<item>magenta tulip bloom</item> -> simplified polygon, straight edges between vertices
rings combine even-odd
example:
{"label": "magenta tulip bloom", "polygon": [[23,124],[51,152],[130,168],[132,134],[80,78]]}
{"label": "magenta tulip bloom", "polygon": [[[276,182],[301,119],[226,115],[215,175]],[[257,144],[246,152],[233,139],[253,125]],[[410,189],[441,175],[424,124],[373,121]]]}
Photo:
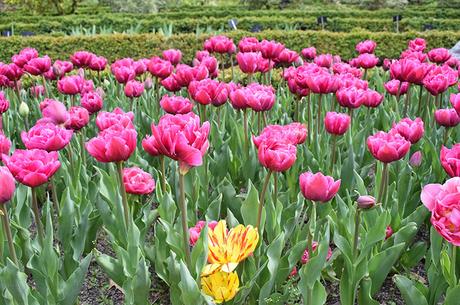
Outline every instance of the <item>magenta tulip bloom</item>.
{"label": "magenta tulip bloom", "polygon": [[301,191],[304,197],[309,200],[316,202],[322,202],[324,203],[330,201],[337,193],[339,189],[341,184],[341,180],[334,181],[333,177],[323,175],[321,172],[314,174],[311,172],[304,172],[299,177],[299,182]]}
{"label": "magenta tulip bloom", "polygon": [[254,145],[258,148],[264,142],[269,141],[275,139],[279,142],[282,142],[294,145],[298,145],[304,143],[306,139],[307,135],[307,130],[305,125],[300,123],[295,122],[287,125],[269,125],[264,128],[261,134],[257,137],[253,136],[253,141]]}
{"label": "magenta tulip bloom", "polygon": [[112,67],[112,72],[116,79],[118,83],[125,84],[136,77],[136,73],[133,67],[131,66],[121,66],[113,68]]}
{"label": "magenta tulip bloom", "polygon": [[149,72],[154,76],[161,79],[165,79],[172,74],[174,68],[171,62],[167,60],[164,60],[159,57],[153,57],[148,64],[147,68],[148,68]]}
{"label": "magenta tulip bloom", "polygon": [[91,63],[92,60],[95,55],[93,53],[86,51],[78,51],[69,57],[74,66],[78,67],[79,68],[84,68],[88,67]]}
{"label": "magenta tulip bloom", "polygon": [[[202,230],[205,227],[206,223],[205,221],[198,221],[197,224],[189,229],[190,241],[189,241],[191,246],[193,247],[195,245],[199,238]],[[214,230],[218,223],[217,221],[210,221],[208,224],[208,230]]]}
{"label": "magenta tulip bloom", "polygon": [[436,96],[445,91],[446,91],[449,85],[448,78],[443,74],[429,74],[424,78],[423,83],[424,87],[434,96]]}
{"label": "magenta tulip bloom", "polygon": [[390,69],[390,73],[391,77],[397,79],[414,84],[418,84],[419,85],[423,84],[424,79],[428,71],[428,65],[420,62],[419,60],[409,59],[401,59],[391,64]]}
{"label": "magenta tulip bloom", "polygon": [[412,167],[417,167],[421,165],[422,161],[422,155],[421,151],[416,151],[415,154],[414,152],[410,158],[409,162]]}
{"label": "magenta tulip bloom", "polygon": [[379,106],[383,100],[383,95],[374,90],[368,89],[362,92],[361,96],[363,105],[369,108],[375,108]]}
{"label": "magenta tulip bloom", "polygon": [[161,85],[167,90],[171,92],[176,92],[180,90],[181,88],[180,84],[176,81],[176,79],[175,74],[171,74],[171,75],[160,81]]}
{"label": "magenta tulip bloom", "polygon": [[0,204],[4,204],[8,202],[12,199],[16,187],[15,184],[15,180],[13,176],[10,172],[7,167],[1,166],[0,169]]}
{"label": "magenta tulip bloom", "polygon": [[10,105],[8,100],[7,100],[3,91],[0,91],[0,115],[4,113],[8,110]]}
{"label": "magenta tulip bloom", "polygon": [[134,123],[133,125],[134,117],[134,112],[125,112],[121,109],[117,107],[111,112],[100,112],[97,116],[96,120],[96,124],[99,130],[102,131],[111,127],[114,125],[120,125],[125,128],[129,128],[134,129]]}
{"label": "magenta tulip bloom", "polygon": [[436,48],[434,49],[433,49],[428,52],[428,56],[431,62],[441,64],[445,62],[450,59],[451,55],[447,49],[443,48]]}
{"label": "magenta tulip bloom", "polygon": [[332,66],[333,62],[333,56],[330,54],[319,54],[321,55],[317,55],[314,59],[314,63],[320,67],[329,68]]}
{"label": "magenta tulip bloom", "polygon": [[66,76],[59,80],[57,85],[59,93],[71,95],[75,95],[80,93],[83,87],[85,82],[84,78],[78,75],[73,75],[69,76]]}
{"label": "magenta tulip bloom", "polygon": [[29,88],[29,90],[31,95],[36,98],[39,98],[45,94],[45,87],[42,85],[35,85]]}
{"label": "magenta tulip bloom", "polygon": [[52,69],[54,74],[59,78],[60,78],[67,73],[68,73],[73,70],[73,66],[72,62],[68,61],[66,61],[56,60],[53,64]]}
{"label": "magenta tulip bloom", "polygon": [[365,53],[361,54],[357,57],[357,63],[359,66],[360,67],[364,69],[370,69],[376,66],[378,62],[378,58],[373,54]]}
{"label": "magenta tulip bloom", "polygon": [[431,223],[439,234],[447,241],[455,246],[460,246],[460,225],[459,221],[460,209],[460,177],[455,177],[446,181],[444,185],[438,184],[429,184],[424,187],[421,194],[421,200],[427,209],[431,211]]}
{"label": "magenta tulip bloom", "polygon": [[396,96],[398,95],[398,90],[399,92],[399,96],[401,96],[407,93],[409,83],[407,82],[402,82],[396,79],[394,79],[385,83],[384,86],[385,90],[390,94]]}
{"label": "magenta tulip bloom", "polygon": [[258,148],[258,158],[260,163],[265,167],[271,171],[282,172],[287,170],[295,163],[297,150],[295,145],[285,142],[281,139],[270,139],[272,140],[263,141]]}
{"label": "magenta tulip bloom", "polygon": [[236,56],[237,61],[240,68],[243,73],[252,74],[258,71],[259,67],[259,61],[262,60],[262,56],[260,52],[247,52],[243,53],[239,52]]}
{"label": "magenta tulip bloom", "polygon": [[422,52],[424,51],[426,47],[426,43],[425,39],[421,38],[416,38],[413,40],[409,41],[408,46],[408,48],[414,51]]}
{"label": "magenta tulip bloom", "polygon": [[125,84],[124,91],[125,95],[129,98],[136,98],[141,96],[144,91],[144,83],[134,80],[130,80]]}
{"label": "magenta tulip bloom", "polygon": [[302,49],[301,53],[302,57],[306,60],[313,60],[316,56],[316,48],[314,47],[308,47],[310,48],[306,48]]}
{"label": "magenta tulip bloom", "polygon": [[275,60],[275,62],[279,63],[279,64],[287,66],[292,64],[298,61],[299,57],[298,53],[292,50],[285,48],[278,56]]}
{"label": "magenta tulip bloom", "polygon": [[201,125],[199,117],[191,112],[190,113],[173,115],[167,114],[161,117],[157,127],[152,123],[152,136],[148,136],[142,141],[142,145],[145,151],[154,156],[163,155],[175,160],[179,161],[179,165],[182,171],[187,171],[189,168],[202,165],[203,157],[209,146],[208,135],[209,137],[210,126],[209,122],[205,122]]}
{"label": "magenta tulip bloom", "polygon": [[0,155],[4,154],[7,155],[8,155],[11,148],[12,143],[11,142],[3,133],[4,132],[0,131]]}
{"label": "magenta tulip bloom", "polygon": [[123,168],[123,182],[127,193],[131,194],[140,195],[145,195],[149,194],[153,192],[155,188],[155,181],[150,174],[137,167],[130,168]]}
{"label": "magenta tulip bloom", "polygon": [[336,97],[339,104],[343,107],[349,108],[350,109],[354,109],[358,108],[362,105],[364,100],[363,98],[363,94],[364,90],[353,87],[349,87],[351,88],[347,88],[339,89],[336,93]]}
{"label": "magenta tulip bloom", "polygon": [[69,118],[69,114],[67,111],[66,106],[62,103],[56,100],[45,98],[43,102],[40,103],[40,108],[43,117],[48,119],[53,123],[59,125],[64,124]]}
{"label": "magenta tulip bloom", "polygon": [[409,118],[404,118],[398,123],[393,125],[392,131],[399,134],[412,144],[416,144],[424,135],[424,122],[420,118],[416,118],[414,121]]}
{"label": "magenta tulip bloom", "polygon": [[[456,94],[451,94],[450,97],[450,102],[452,106],[457,112],[460,116],[460,93]],[[1,108],[1,98],[0,100],[0,110]],[[1,109],[0,112],[1,114]]]}
{"label": "magenta tulip bloom", "polygon": [[[303,264],[304,264],[308,263],[310,256],[309,251],[309,247],[307,247],[304,252],[301,258],[300,262]],[[312,245],[312,251],[315,252],[316,252],[318,246],[318,242],[317,241],[313,241],[311,247]],[[328,251],[326,258],[326,261],[329,261],[332,256],[332,250],[329,246]]]}
{"label": "magenta tulip bloom", "polygon": [[336,92],[338,88],[339,84],[337,79],[335,76],[323,71],[322,72],[311,74],[306,78],[306,83],[308,87],[313,93],[320,94],[324,94]]}
{"label": "magenta tulip bloom", "polygon": [[94,157],[97,161],[106,163],[111,162],[127,161],[136,148],[136,142],[137,132],[132,128],[127,128],[119,124],[115,124],[99,133],[97,137],[93,138],[86,143],[86,148],[90,155]]}
{"label": "magenta tulip bloom", "polygon": [[13,63],[9,64],[4,64],[0,66],[0,75],[2,75],[6,77],[9,81],[13,82],[17,82],[22,76],[24,72],[24,70],[20,67]]}
{"label": "magenta tulip bloom", "polygon": [[244,37],[239,41],[238,46],[239,51],[244,53],[247,52],[256,52],[260,51],[260,44],[257,38],[253,37]]}
{"label": "magenta tulip bloom", "polygon": [[204,49],[209,52],[211,53],[230,54],[234,53],[236,51],[236,47],[233,42],[233,40],[225,36],[221,35],[216,35],[218,36],[213,36],[208,39],[204,42]]}
{"label": "magenta tulip bloom", "polygon": [[93,56],[88,66],[88,68],[94,71],[101,71],[105,70],[107,64],[107,60],[105,57],[99,56]]}
{"label": "magenta tulip bloom", "polygon": [[434,114],[436,122],[440,125],[446,127],[453,127],[457,126],[460,122],[460,117],[456,111],[455,109],[437,109]]}
{"label": "magenta tulip bloom", "polygon": [[368,137],[367,141],[367,145],[369,150],[374,157],[380,161],[385,163],[389,163],[403,158],[408,152],[410,148],[411,143],[398,134],[391,133],[387,133],[380,131],[373,135]]}
{"label": "magenta tulip bloom", "polygon": [[38,57],[38,55],[39,55],[37,50],[33,48],[23,48],[19,53],[12,56],[11,61],[16,65],[21,68],[31,60]]}
{"label": "magenta tulip bloom", "polygon": [[3,162],[17,181],[29,187],[37,187],[47,182],[55,173],[59,169],[61,164],[58,159],[58,154],[56,151],[50,152],[38,149],[33,149],[31,150],[15,150],[11,157],[3,154]]}
{"label": "magenta tulip bloom", "polygon": [[266,40],[262,40],[260,43],[260,51],[263,57],[267,59],[275,60],[279,55],[285,48],[285,46],[284,45],[273,40],[270,41]]}
{"label": "magenta tulip bloom", "polygon": [[89,92],[81,96],[81,106],[85,108],[91,114],[96,113],[102,109],[103,105],[103,100],[101,96],[101,95],[96,92]]}
{"label": "magenta tulip bloom", "polygon": [[188,113],[192,111],[193,105],[188,98],[173,95],[173,96],[164,95],[161,100],[160,103],[161,108],[166,112],[172,114],[184,114]]}
{"label": "magenta tulip bloom", "polygon": [[325,126],[326,131],[331,134],[336,135],[343,135],[348,129],[350,125],[351,121],[351,119],[349,115],[340,113],[332,112],[327,112],[324,120]]}
{"label": "magenta tulip bloom", "polygon": [[69,118],[70,119],[65,122],[65,126],[67,129],[71,129],[75,131],[81,130],[84,127],[89,123],[89,112],[83,107],[75,106],[70,108],[69,113]]}
{"label": "magenta tulip bloom", "polygon": [[24,70],[32,75],[36,76],[41,75],[50,70],[51,66],[51,59],[47,56],[43,56],[45,57],[40,57],[34,58],[28,61],[24,66]]}
{"label": "magenta tulip bloom", "polygon": [[362,41],[357,44],[355,49],[359,54],[370,53],[374,53],[375,49],[377,45],[375,41],[371,40],[364,40],[366,41]]}
{"label": "magenta tulip bloom", "polygon": [[211,103],[215,106],[219,106],[224,104],[228,100],[229,90],[227,84],[216,80],[208,79],[204,79],[200,81],[192,81],[188,87],[188,91],[193,100],[203,105],[207,105]]}
{"label": "magenta tulip bloom", "polygon": [[180,50],[176,49],[169,49],[162,52],[163,59],[167,60],[168,61],[173,65],[175,65],[179,64],[182,58],[182,53]]}
{"label": "magenta tulip bloom", "polygon": [[441,163],[443,167],[447,174],[451,177],[460,177],[460,144],[454,144],[451,149],[448,148],[443,146],[441,150],[440,157]]}
{"label": "magenta tulip bloom", "polygon": [[71,140],[73,135],[73,131],[61,128],[51,123],[45,123],[43,124],[36,124],[27,132],[23,131],[21,134],[21,138],[23,142],[27,149],[39,149],[49,151],[58,151],[64,148]]}

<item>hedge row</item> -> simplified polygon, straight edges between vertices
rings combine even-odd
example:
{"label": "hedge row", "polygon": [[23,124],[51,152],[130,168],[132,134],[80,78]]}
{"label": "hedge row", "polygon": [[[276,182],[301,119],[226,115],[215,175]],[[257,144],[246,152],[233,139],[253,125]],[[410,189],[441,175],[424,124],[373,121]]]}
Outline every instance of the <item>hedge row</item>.
{"label": "hedge row", "polygon": [[[179,48],[184,54],[184,62],[190,62],[197,50],[202,48],[203,42],[209,35],[179,34],[168,38],[157,34],[141,34],[135,35],[115,34],[110,35],[55,37],[45,36],[0,38],[0,60],[5,62],[10,60],[10,57],[24,47],[34,47],[42,54],[47,54],[54,59],[67,59],[69,55],[78,50],[88,50],[104,56],[111,60],[124,57],[141,58],[160,54],[162,50],[170,48]],[[236,31],[228,34],[236,41],[245,36],[253,35],[261,39],[274,39],[284,43],[287,47],[298,51],[305,47],[314,46],[321,52],[328,52],[341,55],[345,60],[355,56],[354,48],[356,43],[364,39],[374,39],[378,44],[376,54],[381,57],[397,57],[407,46],[407,42],[415,37],[422,37],[426,39],[429,47],[452,47],[460,38],[460,32],[433,32],[424,33],[408,32],[399,34],[393,33],[375,33],[367,32],[343,33],[335,33],[324,31],[266,31],[254,34],[242,31]]]}
{"label": "hedge row", "polygon": [[[47,34],[52,33],[56,36],[67,34],[71,34],[73,29],[80,27],[91,29],[94,25],[99,32],[102,28],[117,32],[124,32],[131,28],[135,28],[137,33],[148,33],[165,25],[172,25],[174,33],[189,33],[194,32],[199,28],[211,27],[215,29],[229,29],[228,22],[229,18],[207,18],[172,20],[157,17],[149,19],[144,19],[127,17],[121,18],[110,15],[101,18],[93,17],[67,17],[54,20],[41,20],[36,23],[20,23],[16,22],[8,24],[4,23],[0,24],[0,31],[13,31],[18,35],[23,32],[33,32],[37,34]],[[266,30],[275,29],[285,29],[316,30],[321,29],[315,17],[302,18],[298,17],[291,17],[273,16],[271,17],[246,17],[238,18],[237,29],[248,31],[256,27]],[[336,32],[347,32],[358,29],[362,29],[374,32],[395,31],[395,25],[391,19],[345,18],[329,18],[325,30]],[[460,31],[460,19],[438,19],[416,18],[407,18],[400,22],[399,31],[423,31],[426,24],[430,24],[435,30]]]}

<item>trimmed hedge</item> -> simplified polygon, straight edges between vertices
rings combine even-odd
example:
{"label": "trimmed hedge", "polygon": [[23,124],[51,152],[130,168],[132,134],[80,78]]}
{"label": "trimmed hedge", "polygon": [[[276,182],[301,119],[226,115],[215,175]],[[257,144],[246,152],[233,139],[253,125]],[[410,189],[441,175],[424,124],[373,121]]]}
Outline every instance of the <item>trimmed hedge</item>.
{"label": "trimmed hedge", "polygon": [[[1,50],[0,61],[9,61],[12,55],[25,47],[34,47],[42,54],[47,54],[54,59],[68,59],[70,54],[78,50],[88,50],[107,57],[110,61],[123,57],[142,58],[160,54],[162,50],[170,48],[179,48],[184,54],[184,61],[190,63],[196,51],[202,48],[203,42],[209,35],[180,34],[167,38],[158,34],[141,34],[135,35],[116,34],[110,35],[55,37],[44,36],[0,38],[0,46]],[[356,43],[364,39],[374,39],[377,43],[376,55],[383,57],[397,57],[407,46],[407,42],[415,37],[422,37],[426,39],[429,47],[452,47],[460,38],[460,32],[438,32],[434,31],[425,33],[409,32],[399,34],[393,33],[373,33],[369,32],[335,33],[324,31],[265,31],[255,34],[242,31],[227,33],[235,42],[244,36],[252,35],[261,39],[274,39],[284,43],[287,47],[298,51],[305,47],[314,46],[321,52],[328,52],[341,55],[344,59],[349,59],[356,55],[354,49]]]}
{"label": "trimmed hedge", "polygon": [[[0,32],[13,29],[16,35],[22,32],[33,32],[37,34],[47,34],[52,33],[57,36],[71,33],[73,28],[82,27],[90,30],[95,25],[97,30],[108,28],[115,32],[124,32],[133,27],[140,33],[148,33],[165,25],[172,25],[174,33],[189,33],[194,32],[199,28],[211,27],[215,29],[223,28],[229,30],[228,22],[229,18],[206,18],[173,20],[160,17],[155,17],[148,19],[129,17],[121,17],[117,15],[109,14],[102,17],[93,16],[55,17],[37,21],[37,23],[32,22],[20,23],[16,21],[11,23],[1,23]],[[261,17],[246,17],[238,18],[238,29],[248,31],[256,25],[260,26],[263,30],[292,28],[306,30],[318,30],[322,28],[317,23],[316,17],[301,18],[301,17],[265,16]],[[335,32],[348,32],[357,29],[362,29],[374,32],[395,31],[395,26],[392,19],[346,18],[329,18],[324,29]],[[407,18],[406,18],[400,22],[400,31],[422,31],[425,24],[430,24],[437,30],[460,31],[460,19]]]}

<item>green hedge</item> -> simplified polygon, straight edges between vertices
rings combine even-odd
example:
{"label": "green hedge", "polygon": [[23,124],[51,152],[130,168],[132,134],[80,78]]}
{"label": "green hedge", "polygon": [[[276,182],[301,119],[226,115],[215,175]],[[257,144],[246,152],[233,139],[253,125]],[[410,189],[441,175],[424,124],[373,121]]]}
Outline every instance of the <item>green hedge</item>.
{"label": "green hedge", "polygon": [[[0,60],[9,61],[12,55],[25,47],[33,47],[38,49],[41,54],[47,54],[55,59],[67,59],[69,55],[78,50],[88,50],[104,56],[111,60],[124,57],[140,58],[159,54],[163,50],[169,48],[178,48],[184,52],[184,60],[189,63],[197,50],[202,48],[203,41],[209,36],[205,35],[197,36],[193,34],[186,34],[174,35],[169,38],[156,34],[143,34],[133,35],[115,34],[111,35],[57,37],[44,36],[0,38],[0,47],[1,51]],[[397,57],[407,46],[407,42],[415,37],[422,37],[426,39],[430,48],[437,47],[452,47],[460,38],[460,32],[433,32],[424,33],[408,32],[400,34],[392,33],[373,33],[369,32],[335,33],[324,31],[265,31],[256,34],[258,38],[274,39],[284,43],[288,47],[298,51],[305,47],[313,45],[321,52],[339,54],[346,59],[352,58],[355,54],[354,48],[356,43],[364,39],[374,39],[378,44],[376,54],[381,57]],[[240,31],[236,31],[228,34],[237,41],[244,36],[255,34]]]}
{"label": "green hedge", "polygon": [[[110,14],[99,17],[95,16],[83,16],[47,18],[36,22],[30,21],[23,24],[17,21],[10,23],[0,23],[0,31],[13,30],[16,35],[28,30],[38,34],[46,34],[53,33],[57,35],[71,34],[72,30],[79,27],[90,29],[94,26],[99,33],[103,29],[109,29],[114,32],[123,32],[134,27],[138,33],[148,33],[165,25],[172,25],[174,33],[188,33],[195,32],[198,28],[229,29],[228,24],[229,18],[201,18],[193,19],[189,18],[178,20],[155,17],[148,19],[125,17],[121,18],[117,15]],[[246,17],[238,18],[238,29],[249,31],[255,25],[261,26],[263,30],[278,29],[290,29],[317,30],[321,28],[317,23],[316,17],[301,18],[301,17],[264,16],[260,17]],[[328,18],[325,29],[334,32],[347,32],[357,29],[362,29],[374,32],[395,31],[395,26],[392,19],[348,18],[339,18]],[[460,19],[407,18],[406,18],[401,21],[399,31],[422,31],[425,24],[432,24],[435,30],[460,31]]]}

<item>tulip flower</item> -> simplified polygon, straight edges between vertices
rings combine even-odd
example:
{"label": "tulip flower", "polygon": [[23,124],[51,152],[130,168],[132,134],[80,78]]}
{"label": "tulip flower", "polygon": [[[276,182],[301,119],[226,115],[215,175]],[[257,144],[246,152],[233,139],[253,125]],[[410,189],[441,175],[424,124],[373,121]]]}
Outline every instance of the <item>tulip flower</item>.
{"label": "tulip flower", "polygon": [[260,52],[244,52],[246,53],[239,52],[236,56],[237,61],[240,68],[243,73],[246,73],[251,75],[258,71],[259,66],[259,62],[262,58],[262,56]]}
{"label": "tulip flower", "polygon": [[[222,105],[228,100],[229,91],[226,83],[220,82],[210,79],[205,79],[198,81],[193,81],[189,84],[188,89],[189,95],[197,102],[202,105],[207,105],[212,103],[213,105],[218,106]],[[203,121],[207,120],[206,119],[206,115],[203,116]],[[205,114],[206,111],[203,107],[203,113]]]}
{"label": "tulip flower", "polygon": [[105,70],[107,64],[107,60],[105,57],[99,56],[93,56],[91,59],[91,60],[88,65],[88,68],[99,73],[101,71]]}
{"label": "tulip flower", "polygon": [[448,109],[440,109],[436,110],[434,115],[435,117],[436,122],[440,125],[446,127],[453,127],[457,126],[460,122],[460,117],[458,114],[455,109],[450,108]]}
{"label": "tulip flower", "polygon": [[191,112],[193,108],[193,105],[188,98],[180,97],[182,96],[171,95],[173,96],[164,95],[162,99],[160,101],[160,105],[163,110],[168,113],[173,114],[185,114]]}
{"label": "tulip flower", "polygon": [[256,228],[249,225],[245,227],[241,224],[229,230],[227,229],[226,220],[220,220],[213,230],[208,230],[208,265],[205,266],[202,271],[201,276],[207,276],[214,273],[219,272],[231,273],[235,270],[239,263],[243,261],[253,253],[259,241],[259,234]]}
{"label": "tulip flower", "polygon": [[329,68],[332,66],[333,62],[333,56],[330,54],[319,54],[321,55],[317,55],[314,59],[314,63],[320,67]]}
{"label": "tulip flower", "polygon": [[2,154],[8,155],[11,148],[12,143],[11,142],[3,133],[4,132],[0,131],[0,155],[4,155]]}
{"label": "tulip flower", "polygon": [[429,184],[423,187],[421,195],[421,200],[427,209],[431,212],[431,216],[430,220],[433,226],[440,235],[448,242],[455,246],[460,246],[460,231],[457,224],[458,222],[457,216],[460,212],[459,200],[460,196],[460,177],[455,177],[446,181],[443,185],[439,184]]}
{"label": "tulip flower", "polygon": [[175,65],[179,64],[182,58],[182,53],[180,50],[176,49],[169,49],[162,52],[163,59],[167,60],[168,61],[173,65]]}
{"label": "tulip flower", "polygon": [[75,66],[79,68],[84,68],[88,67],[91,63],[95,55],[93,53],[86,51],[78,51],[69,57],[74,66]]}
{"label": "tulip flower", "polygon": [[72,75],[70,76],[66,76],[59,80],[57,86],[59,92],[63,94],[74,95],[75,95],[80,93],[83,87],[84,83],[84,78],[78,75]]}
{"label": "tulip flower", "polygon": [[167,60],[164,60],[159,57],[153,57],[150,61],[148,65],[148,71],[154,76],[161,79],[165,79],[172,74],[174,68],[171,62]]}
{"label": "tulip flower", "polygon": [[370,108],[375,108],[379,106],[383,100],[383,95],[374,90],[369,89],[365,90],[361,93],[362,104],[367,107]]}
{"label": "tulip flower", "polygon": [[[190,244],[192,247],[195,246],[195,245],[199,238],[202,230],[205,227],[206,223],[205,221],[198,221],[196,225],[193,227],[189,229],[190,240]],[[208,230],[214,230],[218,223],[217,221],[212,221],[208,223]]]}
{"label": "tulip flower", "polygon": [[8,213],[6,208],[6,204],[10,201],[14,194],[15,190],[15,181],[13,177],[7,167],[1,166],[0,169],[0,214],[3,224],[3,229],[5,233],[8,243],[9,253],[13,262],[17,265],[18,263],[12,236],[9,219]]}
{"label": "tulip flower", "polygon": [[166,78],[161,80],[160,83],[165,89],[171,92],[176,92],[180,90],[182,88],[176,80],[174,73]]}
{"label": "tulip flower", "polygon": [[294,163],[296,159],[296,146],[292,144],[282,142],[282,140],[274,139],[269,139],[271,140],[264,141],[260,144],[258,150],[258,154],[259,162],[265,167],[271,171],[277,172],[281,172],[285,171],[291,167]]}
{"label": "tulip flower", "polygon": [[136,147],[136,142],[137,132],[132,128],[124,126],[120,124],[115,124],[99,132],[97,137],[93,138],[86,143],[86,148],[90,155],[94,157],[97,161],[106,163],[111,162],[119,162],[128,160],[128,159],[134,151]]}
{"label": "tulip flower", "polygon": [[375,49],[377,45],[375,41],[371,40],[364,40],[366,41],[362,41],[357,44],[355,49],[359,54],[370,53],[374,53]]}
{"label": "tulip flower", "polygon": [[148,67],[148,65],[150,62],[150,60],[148,59],[142,58],[138,60],[133,62],[132,67],[134,71],[136,76],[139,76],[143,74],[147,71]]}
{"label": "tulip flower", "polygon": [[449,50],[444,48],[437,48],[433,49],[428,52],[428,56],[431,62],[441,64],[445,62],[450,59],[451,55],[449,52]]}
{"label": "tulip flower", "polygon": [[415,154],[414,152],[410,158],[409,162],[412,167],[417,167],[421,165],[422,159],[422,155],[421,151],[416,151]]}
{"label": "tulip flower", "polygon": [[84,107],[74,106],[69,109],[69,119],[65,122],[65,126],[67,129],[71,129],[75,131],[79,131],[89,123],[89,113]]}
{"label": "tulip flower", "polygon": [[36,85],[29,88],[29,90],[31,95],[36,98],[40,98],[41,96],[45,95],[45,87],[42,85]]}
{"label": "tulip flower", "polygon": [[[310,258],[309,247],[307,247],[304,252],[301,258],[301,263],[303,264],[307,264]],[[318,246],[318,242],[317,241],[313,241],[311,247],[313,252],[316,252]],[[328,251],[326,258],[327,262],[332,256],[332,250],[329,246]]]}
{"label": "tulip flower", "polygon": [[408,89],[409,83],[405,82],[402,82],[396,79],[394,79],[385,83],[384,86],[385,90],[390,94],[398,97],[399,99],[399,96],[406,94],[406,93]]}
{"label": "tulip flower", "polygon": [[125,84],[124,91],[125,95],[129,98],[136,98],[141,96],[144,91],[144,83],[134,80],[130,80]]}
{"label": "tulip flower", "polygon": [[244,37],[239,41],[238,46],[239,51],[244,53],[249,52],[256,52],[260,51],[260,44],[257,38],[253,37]]}
{"label": "tulip flower", "polygon": [[23,67],[25,71],[32,75],[38,76],[50,70],[51,66],[51,61],[50,57],[46,56],[42,57],[37,57],[30,60]]}
{"label": "tulip flower", "polygon": [[328,133],[335,135],[343,135],[348,129],[350,125],[351,119],[349,115],[340,113],[332,112],[327,112],[327,113],[324,120],[325,128]]}
{"label": "tulip flower", "polygon": [[279,141],[290,144],[295,145],[303,144],[306,140],[307,134],[306,126],[303,124],[294,122],[284,126],[280,125],[269,125],[264,128],[262,132],[259,136],[253,138],[254,145],[258,148],[264,142],[270,141],[272,139],[279,139]]}
{"label": "tulip flower", "polygon": [[358,208],[363,209],[369,209],[375,206],[376,202],[376,199],[372,196],[364,195],[358,197],[357,202]]}
{"label": "tulip flower", "polygon": [[423,121],[419,118],[412,120],[409,118],[404,118],[397,124],[393,124],[392,130],[399,134],[412,144],[416,144],[424,135],[424,125]]}
{"label": "tulip flower", "polygon": [[62,149],[68,145],[73,135],[73,131],[61,128],[51,123],[45,123],[41,124],[37,124],[28,131],[27,132],[23,131],[21,134],[21,138],[23,142],[27,149],[40,149],[45,150],[49,152],[54,151],[58,151]]}
{"label": "tulip flower", "polygon": [[31,60],[38,57],[38,55],[39,55],[37,50],[33,48],[23,48],[19,53],[12,56],[11,61],[16,65],[21,68]]}
{"label": "tulip flower", "polygon": [[100,94],[95,91],[93,92],[89,92],[81,96],[81,106],[85,108],[89,113],[90,115],[96,113],[102,109],[103,105],[103,100]]}
{"label": "tulip flower", "polygon": [[460,144],[454,144],[451,149],[448,148],[444,146],[443,145],[441,149],[440,158],[441,164],[446,172],[450,177],[460,177]]}
{"label": "tulip flower", "polygon": [[449,86],[448,79],[445,74],[429,74],[424,78],[423,83],[424,87],[434,96],[437,96],[447,90],[448,86]]}
{"label": "tulip flower", "polygon": [[349,108],[350,109],[354,109],[358,108],[362,105],[364,100],[363,98],[363,94],[364,90],[355,87],[351,87],[349,88],[344,88],[337,90],[336,95],[337,100],[339,104],[343,107]]}
{"label": "tulip flower", "polygon": [[218,304],[223,303],[229,301],[233,299],[237,293],[239,289],[239,281],[237,273],[233,272],[229,273],[220,271],[206,276],[201,276],[201,285],[203,293],[213,298],[214,302]]}
{"label": "tulip flower", "polygon": [[59,79],[60,79],[67,73],[68,73],[73,70],[73,66],[72,62],[68,61],[65,61],[57,60],[53,63],[52,70],[54,75]]}
{"label": "tulip flower", "polygon": [[373,54],[365,53],[361,54],[357,57],[357,62],[359,66],[360,67],[366,70],[369,69],[370,69],[376,66],[378,62],[378,58]]}
{"label": "tulip flower", "polygon": [[112,68],[112,72],[116,79],[118,83],[123,84],[125,84],[136,77],[136,73],[133,67],[131,66],[120,66],[118,67]]}
{"label": "tulip flower", "polygon": [[424,51],[426,47],[426,43],[425,39],[421,38],[416,38],[413,40],[409,41],[408,45],[409,49],[413,50],[414,51],[418,51],[422,52]]}
{"label": "tulip flower", "polygon": [[426,62],[427,58],[427,54],[426,54],[422,52],[414,51],[409,49],[402,52],[400,56],[400,59],[413,59],[417,60],[422,63],[425,62]]}
{"label": "tulip flower", "polygon": [[45,98],[43,102],[40,103],[40,108],[43,117],[49,119],[49,121],[57,125],[60,125],[65,123],[69,118],[69,114],[64,104],[56,100],[50,99]]}
{"label": "tulip flower", "polygon": [[126,188],[126,192],[130,194],[141,195],[145,195],[149,194],[153,192],[155,188],[155,182],[151,175],[137,167],[130,168],[123,168],[123,182]]}
{"label": "tulip flower", "polygon": [[309,61],[313,60],[316,56],[316,48],[312,47],[308,47],[310,48],[306,48],[302,49],[301,54],[304,59],[308,61]]}
{"label": "tulip flower", "polygon": [[221,35],[216,35],[218,36],[213,36],[205,41],[204,44],[204,49],[209,52],[211,53],[230,54],[236,51],[236,47],[231,39],[225,36]]}
{"label": "tulip flower", "polygon": [[35,188],[47,182],[54,175],[61,165],[58,159],[58,154],[56,151],[50,152],[38,149],[33,149],[31,150],[15,150],[11,157],[4,155],[2,156],[3,162],[17,181],[32,188],[32,205],[40,243],[43,244],[44,236],[43,226],[40,219],[40,214],[38,206],[36,192]]}
{"label": "tulip flower", "polygon": [[322,202],[324,203],[329,201],[335,196],[339,189],[341,184],[341,179],[335,181],[332,177],[323,175],[321,172],[314,174],[310,172],[306,172],[299,175],[299,180],[300,188],[302,193],[305,198],[314,202]]}
{"label": "tulip flower", "polygon": [[278,56],[274,61],[282,65],[287,66],[291,65],[296,62],[298,61],[299,57],[298,53],[292,50],[285,48]]}
{"label": "tulip flower", "polygon": [[[451,94],[450,97],[450,102],[452,106],[457,112],[460,116],[460,93],[456,94]],[[0,110],[1,108],[1,98],[0,100]],[[1,109],[0,112],[1,114]]]}

